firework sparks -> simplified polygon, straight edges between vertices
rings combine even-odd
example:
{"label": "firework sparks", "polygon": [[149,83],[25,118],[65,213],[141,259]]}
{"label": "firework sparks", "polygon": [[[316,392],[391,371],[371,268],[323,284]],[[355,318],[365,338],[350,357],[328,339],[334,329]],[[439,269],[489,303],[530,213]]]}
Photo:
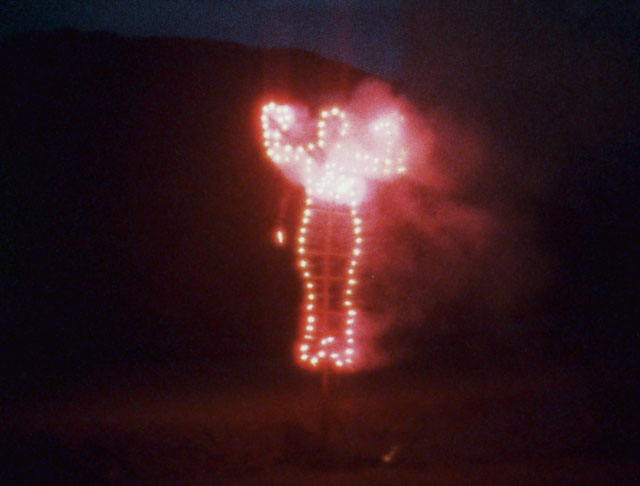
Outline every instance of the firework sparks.
{"label": "firework sparks", "polygon": [[[336,106],[321,111],[315,123],[308,122],[300,111],[293,106],[271,102],[263,106],[261,117],[264,145],[267,156],[275,163],[290,173],[304,186],[307,195],[297,238],[298,265],[302,277],[305,296],[301,316],[301,337],[296,346],[299,362],[314,369],[328,366],[335,370],[354,369],[358,359],[357,336],[358,313],[356,293],[358,264],[362,255],[363,233],[362,219],[358,213],[358,207],[366,195],[366,181],[372,179],[387,179],[405,172],[406,151],[403,146],[403,117],[395,111],[383,112],[371,120],[355,117]],[[276,233],[276,241],[281,244],[285,241],[283,233]]]}
{"label": "firework sparks", "polygon": [[274,233],[274,240],[275,244],[279,246],[283,246],[285,244],[286,240],[286,236],[285,232],[282,228],[278,228]]}

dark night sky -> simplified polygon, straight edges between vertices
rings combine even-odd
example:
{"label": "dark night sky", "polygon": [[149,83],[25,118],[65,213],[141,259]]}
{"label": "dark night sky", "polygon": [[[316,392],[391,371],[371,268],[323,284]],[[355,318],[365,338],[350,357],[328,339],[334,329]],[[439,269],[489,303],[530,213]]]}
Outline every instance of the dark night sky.
{"label": "dark night sky", "polygon": [[572,36],[580,27],[591,26],[599,36],[625,40],[634,30],[640,11],[639,2],[583,1],[567,1],[544,4],[526,1],[472,2],[458,0],[425,2],[413,0],[389,1],[379,0],[315,1],[272,0],[263,2],[196,0],[73,0],[65,1],[3,1],[0,35],[4,37],[31,30],[49,30],[68,27],[89,31],[101,30],[136,36],[171,36],[228,40],[259,47],[292,47],[318,53],[326,58],[343,61],[378,76],[390,79],[401,79],[414,84],[419,83],[419,78],[429,73],[429,56],[438,57],[438,51],[449,45],[457,46],[457,54],[451,63],[466,61],[465,57],[487,42],[508,43],[502,46],[510,50],[522,41],[529,42],[528,35],[518,35],[530,30],[532,34],[550,35],[552,42],[561,30]]}
{"label": "dark night sky", "polygon": [[74,1],[67,2],[8,2],[7,17],[2,34],[6,36],[27,30],[45,30],[68,27],[84,30],[106,30],[128,35],[155,35],[230,40],[253,46],[268,47],[293,47],[318,53],[328,58],[344,61],[378,75],[394,77],[401,68],[409,45],[407,41],[407,12],[421,2],[348,1],[312,2],[278,1],[259,2],[243,1],[175,1],[171,0],[99,1]]}
{"label": "dark night sky", "polygon": [[[630,310],[634,293],[630,265],[633,243],[626,235],[632,233],[636,202],[629,189],[638,172],[628,154],[635,154],[638,74],[638,2],[557,2],[550,5],[521,1],[475,2],[457,1],[330,1],[326,2],[166,0],[71,0],[66,2],[48,1],[7,1],[0,8],[0,36],[5,39],[31,31],[50,31],[66,27],[86,31],[108,31],[124,36],[186,37],[233,41],[255,47],[291,47],[316,53],[328,59],[342,61],[377,76],[396,82],[422,110],[442,113],[431,120],[448,120],[453,129],[443,131],[455,149],[442,158],[451,162],[448,174],[465,183],[451,197],[465,209],[481,208],[508,220],[514,213],[538,232],[531,239],[539,252],[551,255],[544,264],[564,263],[553,283],[559,291],[545,303],[558,320],[573,320],[567,335],[586,333],[593,343],[608,333],[608,353],[613,356],[624,342],[621,360],[631,359],[632,340],[639,338],[631,323]],[[474,147],[470,133],[498,142],[491,149],[492,161],[473,174],[481,163],[465,154]],[[465,309],[452,307],[431,309],[454,322]],[[526,232],[515,232],[500,240],[509,252]],[[483,294],[455,298],[483,300]],[[518,183],[505,188],[504,179]],[[424,256],[425,250],[419,247],[415,254]],[[562,339],[579,340],[564,334]],[[509,231],[518,226],[509,222]]]}

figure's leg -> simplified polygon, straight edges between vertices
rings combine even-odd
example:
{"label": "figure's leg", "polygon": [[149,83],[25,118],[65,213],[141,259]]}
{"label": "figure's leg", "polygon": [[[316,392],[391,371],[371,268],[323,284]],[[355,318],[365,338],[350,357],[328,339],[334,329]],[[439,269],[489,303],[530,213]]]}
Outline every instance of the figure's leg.
{"label": "figure's leg", "polygon": [[352,228],[352,246],[351,255],[348,264],[346,282],[343,303],[346,315],[344,333],[344,343],[342,356],[340,361],[336,361],[336,366],[343,366],[343,364],[348,367],[353,366],[356,352],[355,347],[355,333],[357,313],[355,289],[357,284],[357,266],[361,255],[362,235],[362,221],[356,210],[353,206],[350,211]]}
{"label": "figure's leg", "polygon": [[355,293],[356,281],[356,268],[361,249],[361,221],[355,209],[348,206],[315,200],[307,197],[298,237],[298,262],[305,293],[301,315],[301,338],[297,346],[297,355],[301,362],[314,368],[322,368],[325,363],[332,368],[349,368],[355,361],[355,325],[357,316]]}
{"label": "figure's leg", "polygon": [[318,360],[316,347],[317,329],[317,293],[314,282],[317,282],[317,275],[314,274],[315,266],[309,251],[309,242],[315,237],[309,233],[312,214],[312,198],[307,196],[298,235],[298,245],[296,250],[298,254],[298,264],[303,283],[304,299],[300,317],[301,321],[300,327],[301,339],[298,345],[298,350],[297,354],[301,362],[309,364],[314,367],[318,365]]}

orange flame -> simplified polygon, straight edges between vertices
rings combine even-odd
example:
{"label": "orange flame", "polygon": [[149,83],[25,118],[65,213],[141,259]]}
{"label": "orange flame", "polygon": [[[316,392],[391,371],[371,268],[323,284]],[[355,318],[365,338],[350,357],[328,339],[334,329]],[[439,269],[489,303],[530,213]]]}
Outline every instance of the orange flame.
{"label": "orange flame", "polygon": [[277,228],[274,233],[274,241],[277,246],[282,246],[285,244],[286,240],[286,235],[283,229],[279,228]]}

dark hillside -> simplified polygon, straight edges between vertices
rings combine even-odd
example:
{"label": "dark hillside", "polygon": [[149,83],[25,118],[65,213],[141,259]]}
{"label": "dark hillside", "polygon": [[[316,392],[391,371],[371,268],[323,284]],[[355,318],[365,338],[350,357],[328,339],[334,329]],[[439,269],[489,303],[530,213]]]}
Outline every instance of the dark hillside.
{"label": "dark hillside", "polygon": [[269,239],[284,181],[260,156],[254,123],[257,102],[268,94],[285,93],[311,103],[325,96],[348,92],[364,74],[305,52],[256,50],[228,43],[171,39],[127,39],[109,34],[66,31],[51,34],[35,34],[6,41],[0,51],[5,67],[3,87],[2,169],[8,210],[3,221],[4,259],[9,269],[5,301],[9,312],[2,342],[3,373],[13,377],[34,372],[49,374],[84,372],[84,368],[145,357],[153,359],[207,357],[216,363],[287,354],[293,329],[272,324],[290,322],[295,312],[296,281],[286,254],[270,247]]}

